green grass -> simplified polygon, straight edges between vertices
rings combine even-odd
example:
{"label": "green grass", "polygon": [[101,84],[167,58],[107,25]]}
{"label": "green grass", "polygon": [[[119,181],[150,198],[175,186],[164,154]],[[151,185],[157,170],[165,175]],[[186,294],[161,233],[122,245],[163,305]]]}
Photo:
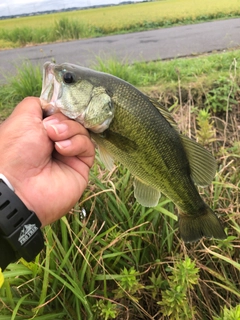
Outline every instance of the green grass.
{"label": "green grass", "polygon": [[[174,91],[178,85],[179,79],[184,87],[191,84],[193,88],[201,83],[207,88],[222,77],[229,77],[229,73],[231,66],[235,60],[239,62],[240,54],[240,50],[235,50],[218,53],[206,54],[197,57],[179,58],[166,61],[151,61],[147,63],[136,62],[132,64],[128,63],[127,59],[120,61],[113,57],[110,59],[105,59],[97,58],[97,63],[92,65],[93,68],[105,72],[112,73],[139,87],[152,86],[150,85],[160,86],[160,91],[169,91],[173,87]],[[238,64],[236,67],[238,72],[239,69]]]}
{"label": "green grass", "polygon": [[6,76],[7,85],[0,86],[0,97],[1,95],[0,102],[0,122],[6,118],[11,112],[18,102],[28,96],[39,96],[41,91],[42,81],[42,71],[40,66],[34,66],[29,62],[25,62],[20,66],[16,66],[17,72],[16,76]]}
{"label": "green grass", "polygon": [[[181,59],[164,62],[138,63],[131,65],[112,59],[108,61],[100,60],[95,68],[112,73],[133,83],[171,109],[182,131],[198,140],[214,153],[218,164],[218,172],[211,186],[207,188],[201,188],[200,192],[204,199],[220,216],[228,235],[227,239],[222,241],[210,240],[203,240],[193,244],[185,244],[180,240],[176,222],[176,208],[166,197],[162,196],[157,208],[143,208],[133,198],[132,178],[128,171],[119,164],[110,172],[106,171],[101,162],[97,160],[91,171],[89,185],[80,201],[66,217],[45,228],[46,248],[33,263],[27,263],[22,260],[17,264],[11,264],[4,273],[5,282],[0,291],[0,319],[36,319],[40,320],[57,319],[83,320],[88,319],[169,319],[222,320],[239,319],[240,284],[239,239],[240,150],[239,133],[237,126],[239,122],[239,80],[238,76],[239,50],[188,59]],[[18,76],[10,79],[8,84],[0,88],[0,108],[2,118],[6,117],[17,102],[27,95],[39,96],[41,85],[40,69],[28,63],[19,68]]]}
{"label": "green grass", "polygon": [[[97,58],[97,64],[93,64],[91,67],[97,70],[113,74],[137,86],[143,91],[150,95],[157,97],[164,104],[169,108],[177,99],[179,103],[181,99],[185,102],[190,99],[199,106],[204,107],[210,103],[220,104],[220,110],[222,106],[226,109],[226,101],[231,86],[234,69],[236,69],[235,83],[239,83],[239,68],[240,50],[234,50],[220,53],[203,55],[198,57],[175,59],[168,61],[161,61],[145,63],[137,62],[130,65],[127,60],[120,61],[113,57],[107,60]],[[7,116],[18,101],[29,95],[34,95],[39,96],[41,91],[41,70],[42,66],[33,66],[29,61],[20,66],[16,67],[18,71],[16,76],[6,76],[6,86],[0,86],[1,97],[0,101],[1,119]],[[234,89],[236,96],[238,94],[236,85]],[[179,85],[181,89],[181,96],[179,96]],[[225,99],[225,102],[218,100]],[[236,60],[236,66],[233,65]]]}

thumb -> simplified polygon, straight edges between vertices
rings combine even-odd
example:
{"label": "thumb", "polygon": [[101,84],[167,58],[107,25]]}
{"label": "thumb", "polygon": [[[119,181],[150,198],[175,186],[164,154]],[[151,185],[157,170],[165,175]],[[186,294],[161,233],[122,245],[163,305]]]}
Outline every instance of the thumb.
{"label": "thumb", "polygon": [[41,119],[42,121],[43,115],[42,110],[40,102],[40,99],[36,97],[28,97],[24,99],[15,107],[15,108],[11,116],[17,116],[25,114],[23,113],[28,113],[28,114]]}

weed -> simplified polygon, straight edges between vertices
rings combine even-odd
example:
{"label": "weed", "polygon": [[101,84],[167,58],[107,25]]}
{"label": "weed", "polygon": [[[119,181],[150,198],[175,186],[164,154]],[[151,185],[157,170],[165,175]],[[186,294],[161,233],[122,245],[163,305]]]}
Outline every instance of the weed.
{"label": "weed", "polygon": [[117,305],[108,300],[100,299],[93,307],[93,309],[99,317],[99,319],[103,319],[105,320],[112,319],[116,319],[118,313],[117,309]]}
{"label": "weed", "polygon": [[232,308],[228,309],[225,305],[221,316],[217,317],[213,317],[214,320],[235,320],[240,319],[240,305],[239,305],[234,308]]}
{"label": "weed", "polygon": [[212,120],[211,119],[211,115],[209,111],[205,109],[203,109],[198,111],[198,114],[196,119],[199,126],[199,129],[196,130],[196,137],[198,142],[203,145],[207,145],[215,141],[216,139],[216,131],[213,125],[214,124]]}
{"label": "weed", "polygon": [[187,256],[184,261],[178,261],[172,270],[172,274],[169,278],[169,288],[163,291],[162,292],[162,300],[158,303],[162,308],[162,312],[165,316],[169,316],[169,319],[175,319],[179,320],[192,319],[194,314],[194,309],[191,307],[187,298],[188,290],[193,289],[193,285],[197,284],[199,278],[198,274],[199,270],[196,266],[194,262]]}
{"label": "weed", "polygon": [[[144,287],[140,282],[139,272],[137,272],[132,266],[128,271],[126,267],[124,267],[124,268],[120,273],[121,277],[120,278],[119,287],[115,292],[115,299],[119,299],[125,297],[126,295],[130,297],[134,296],[137,292],[144,288]],[[136,297],[133,299],[137,301]]]}
{"label": "weed", "polygon": [[[217,113],[226,112],[228,107],[229,102],[230,104],[230,111],[232,105],[237,105],[238,101],[234,98],[237,90],[237,85],[232,83],[230,79],[225,77],[219,77],[213,84],[213,88],[208,92],[206,96],[206,100],[205,104],[213,110],[213,112]],[[232,89],[232,85],[234,86]]]}

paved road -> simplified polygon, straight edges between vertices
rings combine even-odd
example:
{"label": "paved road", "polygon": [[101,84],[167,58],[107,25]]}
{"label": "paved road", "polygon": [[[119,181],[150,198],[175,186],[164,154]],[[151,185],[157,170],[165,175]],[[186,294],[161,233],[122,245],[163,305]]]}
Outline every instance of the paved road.
{"label": "paved road", "polygon": [[114,56],[120,59],[125,59],[129,62],[140,61],[148,61],[162,59],[166,59],[210,52],[217,50],[223,50],[240,46],[240,19],[232,19],[228,20],[224,20],[184,26],[133,33],[122,35],[117,35],[91,39],[36,46],[18,49],[0,51],[0,82],[4,82],[4,75],[9,74],[13,74],[16,70],[16,65],[20,65],[22,61],[29,60],[35,63],[42,64],[46,61],[53,59],[58,63],[69,62],[86,66],[91,66],[96,60],[96,56],[107,58]]}

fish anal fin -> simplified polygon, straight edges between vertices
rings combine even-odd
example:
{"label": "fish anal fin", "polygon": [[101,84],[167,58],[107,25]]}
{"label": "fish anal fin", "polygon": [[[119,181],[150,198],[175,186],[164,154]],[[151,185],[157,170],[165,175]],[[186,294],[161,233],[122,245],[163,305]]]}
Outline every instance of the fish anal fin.
{"label": "fish anal fin", "polygon": [[203,237],[221,239],[225,239],[226,235],[220,222],[220,221],[213,211],[206,205],[204,212],[200,215],[182,215],[184,214],[179,215],[179,228],[180,234],[184,242],[191,242],[199,240]]}
{"label": "fish anal fin", "polygon": [[154,207],[158,204],[160,196],[161,196],[160,192],[154,188],[146,184],[137,178],[135,176],[134,183],[134,195],[136,199],[142,206],[147,207]]}
{"label": "fish anal fin", "polygon": [[181,139],[189,161],[191,172],[191,176],[193,180],[197,185],[204,186],[211,184],[211,183],[214,178],[216,171],[216,161],[212,154],[202,146],[193,140],[181,134]]}

